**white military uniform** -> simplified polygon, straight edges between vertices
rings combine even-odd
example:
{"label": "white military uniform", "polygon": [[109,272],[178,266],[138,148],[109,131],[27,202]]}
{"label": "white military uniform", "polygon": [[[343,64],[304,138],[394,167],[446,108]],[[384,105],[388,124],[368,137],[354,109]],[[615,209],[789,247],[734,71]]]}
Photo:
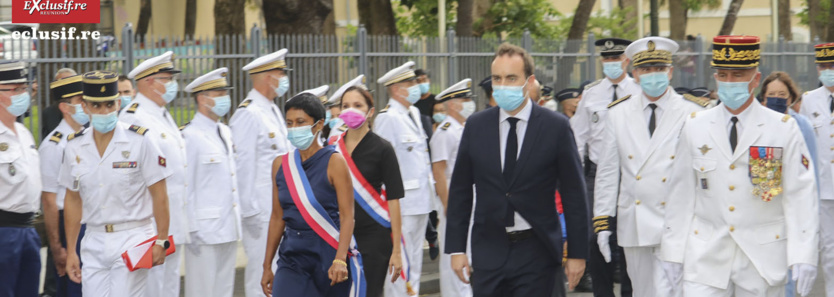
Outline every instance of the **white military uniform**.
{"label": "white military uniform", "polygon": [[818,170],[819,176],[818,184],[819,188],[820,230],[820,263],[825,279],[825,292],[832,292],[827,296],[834,296],[834,116],[830,109],[833,94],[823,86],[804,94],[799,112],[810,120],[814,128],[816,138],[818,157],[818,163],[814,164]]}
{"label": "white military uniform", "polygon": [[78,193],[82,202],[82,224],[87,223],[86,233],[81,241],[82,283],[83,296],[147,296],[149,270],[143,269],[129,272],[121,255],[127,250],[157,234],[153,222],[153,201],[148,187],[170,176],[173,172],[153,137],[142,136],[153,132],[148,129],[119,122],[114,130],[112,138],[103,155],[99,155],[91,127],[69,136],[60,173],[60,185]]}
{"label": "white military uniform", "polygon": [[[738,143],[734,153],[731,149],[729,139],[732,115],[723,105],[687,116],[675,155],[675,163],[671,179],[672,187],[666,206],[666,226],[661,243],[661,258],[666,261],[683,264],[684,296],[783,296],[788,267],[797,264],[816,265],[819,227],[816,190],[813,164],[799,128],[791,116],[771,111],[753,100],[751,105],[737,116]],[[768,180],[751,178],[750,170],[768,172],[769,177],[781,178],[781,194],[774,196],[769,202],[754,191],[755,183]],[[760,159],[770,159],[774,169],[769,171],[763,166],[757,166]],[[766,152],[751,162],[757,151]]]}
{"label": "white military uniform", "polygon": [[[608,110],[607,106],[611,103],[613,98],[615,89],[612,82],[608,78],[604,78],[594,83],[588,85],[582,93],[582,98],[579,102],[575,113],[570,122],[581,158],[587,157],[597,165],[602,153],[602,147],[604,126]],[[640,86],[630,77],[627,74],[622,81],[617,84],[616,91],[617,97],[621,98],[629,95],[636,96],[642,92]]]}
{"label": "white military uniform", "polygon": [[69,124],[65,120],[61,120],[58,126],[51,132],[46,140],[42,142],[38,150],[40,158],[40,164],[41,176],[43,188],[42,192],[54,193],[56,196],[56,202],[59,210],[63,210],[64,206],[64,200],[66,193],[66,188],[59,185],[58,176],[61,166],[65,149],[67,142],[66,138],[75,132]]}
{"label": "white military uniform", "polygon": [[40,193],[42,189],[40,162],[34,139],[31,133],[23,124],[15,122],[15,132],[0,123],[0,188],[4,194],[0,200],[0,210],[17,213],[33,213],[40,210]]}
{"label": "white military uniform", "polygon": [[[664,95],[655,102],[650,102],[642,92],[637,98],[625,97],[610,104],[603,135],[602,152],[597,169],[595,187],[594,218],[616,218],[618,244],[624,248],[628,273],[633,285],[635,296],[649,296],[666,297],[673,296],[675,290],[663,271],[660,260],[657,256],[663,229],[665,206],[670,188],[670,180],[678,137],[686,117],[693,112],[704,110],[709,101],[694,102],[685,99],[669,87]],[[650,137],[648,125],[651,114],[650,103],[656,104],[656,129]]]}

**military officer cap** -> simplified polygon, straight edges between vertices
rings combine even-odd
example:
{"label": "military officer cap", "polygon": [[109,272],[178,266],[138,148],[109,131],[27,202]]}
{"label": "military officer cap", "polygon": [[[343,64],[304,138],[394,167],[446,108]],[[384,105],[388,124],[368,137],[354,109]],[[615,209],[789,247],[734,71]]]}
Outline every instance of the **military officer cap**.
{"label": "military officer cap", "polygon": [[699,88],[694,88],[689,91],[688,93],[694,96],[698,97],[702,97],[706,98],[709,97],[710,93],[711,93],[707,88],[703,87],[697,87]]}
{"label": "military officer cap", "polygon": [[360,75],[348,82],[343,85],[338,89],[336,91],[329,99],[326,104],[327,107],[334,106],[339,104],[343,95],[348,88],[356,86],[361,88],[367,90],[365,83],[365,74],[360,74]]}
{"label": "military officer cap", "polygon": [[541,99],[545,100],[549,100],[553,99],[553,88],[549,86],[543,85],[541,88]]}
{"label": "military officer cap", "polygon": [[822,63],[834,63],[834,43],[826,43],[820,44],[815,45],[815,63],[819,64]]}
{"label": "military officer cap", "polygon": [[472,85],[472,80],[469,78],[467,78],[455,84],[436,95],[437,102],[444,102],[452,99],[465,98],[473,98]]}
{"label": "military officer cap", "polygon": [[479,84],[480,87],[487,93],[491,96],[492,90],[492,80],[491,76],[487,76],[489,77],[484,78]]}
{"label": "military officer cap", "polygon": [[398,67],[391,70],[376,81],[386,87],[396,83],[408,81],[416,79],[416,75],[413,69],[415,64],[413,61],[409,61],[404,64]]}
{"label": "military officer cap", "polygon": [[680,95],[685,94],[690,92],[690,89],[685,87],[678,87],[674,88],[675,92]]}
{"label": "military officer cap", "polygon": [[250,75],[276,69],[287,71],[292,70],[288,68],[288,67],[285,61],[285,57],[288,52],[288,50],[284,48],[270,54],[262,56],[254,60],[242,68],[243,71],[247,71]]}
{"label": "military officer cap", "polygon": [[87,101],[98,102],[102,102],[111,101],[119,98],[118,85],[118,74],[108,71],[92,71],[84,74],[82,79],[83,87],[83,99]]}
{"label": "military officer cap", "polygon": [[180,70],[175,69],[172,61],[174,57],[173,51],[166,51],[165,53],[148,59],[139,64],[133,70],[129,72],[128,77],[130,79],[138,80],[157,73],[179,73]]}
{"label": "military officer cap", "polygon": [[713,56],[711,66],[717,69],[749,69],[758,67],[760,58],[760,39],[756,36],[717,36],[713,38]]}
{"label": "military officer cap", "polygon": [[627,39],[615,38],[605,38],[594,41],[596,46],[600,47],[600,55],[604,57],[611,56],[618,56],[623,54],[628,46],[633,42]]}
{"label": "military officer cap", "polygon": [[329,85],[323,85],[316,88],[303,91],[298,94],[308,93],[313,95],[319,98],[322,104],[326,104],[327,100],[328,99],[326,95],[329,90]]}
{"label": "military officer cap", "polygon": [[672,62],[672,55],[677,52],[679,46],[675,41],[662,37],[645,37],[633,42],[626,48],[625,53],[630,60],[631,60],[634,67],[671,66]]}
{"label": "military officer cap", "polygon": [[82,94],[83,90],[82,75],[75,75],[67,77],[61,79],[50,83],[50,87],[51,97],[53,101],[57,101],[70,98]]}
{"label": "military officer cap", "polygon": [[565,100],[578,98],[582,92],[581,89],[573,88],[568,88],[562,90],[555,95],[555,99],[561,102]]}
{"label": "military officer cap", "polygon": [[228,90],[234,88],[229,85],[227,80],[228,68],[222,67],[212,71],[197,78],[186,86],[184,90],[190,93],[196,93],[204,91],[217,90]]}
{"label": "military officer cap", "polygon": [[0,84],[11,84],[28,83],[28,73],[29,69],[26,67],[26,63],[17,61],[13,61],[11,62],[6,62],[0,63]]}

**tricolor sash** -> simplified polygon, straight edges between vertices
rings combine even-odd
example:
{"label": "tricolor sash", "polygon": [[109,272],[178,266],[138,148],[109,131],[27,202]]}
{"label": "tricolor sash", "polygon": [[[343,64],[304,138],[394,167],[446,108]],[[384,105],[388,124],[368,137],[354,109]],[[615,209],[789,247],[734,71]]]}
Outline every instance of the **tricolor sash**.
{"label": "tricolor sash", "polygon": [[[305,221],[315,232],[319,236],[333,248],[338,250],[338,245],[339,231],[322,205],[316,200],[308,179],[302,167],[302,163],[299,151],[296,149],[287,154],[282,157],[282,167],[287,186],[293,201],[297,207],[302,216]],[[348,256],[349,268],[351,272],[352,282],[350,297],[365,297],[366,291],[366,282],[364,278],[361,255],[356,248],[355,239],[351,239]]]}
{"label": "tricolor sash", "polygon": [[[364,177],[358,169],[347,149],[344,138],[345,133],[342,133],[333,141],[337,152],[341,154],[347,163],[351,177],[354,191],[354,196],[356,201],[365,212],[372,218],[385,228],[391,227],[388,205],[384,189],[381,193],[377,192]],[[403,268],[400,275],[406,283],[407,290],[410,295],[416,295],[411,288],[409,277],[410,269],[410,263],[407,256],[406,243],[401,236],[401,252],[403,264]]]}

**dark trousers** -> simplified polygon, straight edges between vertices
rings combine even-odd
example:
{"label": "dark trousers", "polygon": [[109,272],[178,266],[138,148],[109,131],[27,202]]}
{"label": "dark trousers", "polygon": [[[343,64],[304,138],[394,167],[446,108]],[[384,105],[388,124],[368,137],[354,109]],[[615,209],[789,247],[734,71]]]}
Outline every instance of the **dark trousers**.
{"label": "dark trousers", "polygon": [[516,297],[551,296],[562,297],[566,295],[553,295],[555,280],[554,275],[564,268],[548,252],[545,246],[537,237],[534,236],[510,243],[508,258],[503,267],[491,270],[478,268],[478,263],[473,263],[473,272],[471,276],[471,284],[474,297]]}
{"label": "dark trousers", "polygon": [[[311,230],[295,230],[287,227],[279,249],[278,267],[274,276],[272,297],[297,296],[326,297],[349,296],[352,281],[348,280],[330,287],[330,280],[328,276],[328,272],[337,251]],[[350,278],[350,268],[348,270]]]}
{"label": "dark trousers", "polygon": [[41,262],[40,257],[40,239],[34,227],[0,227],[0,297],[37,297],[39,289],[40,273]]}
{"label": "dark trousers", "polygon": [[[386,279],[388,267],[393,248],[390,229],[380,226],[377,228],[363,228],[369,230],[355,230],[354,234],[359,251],[362,256],[364,272],[367,285],[366,297],[382,297],[384,285]],[[356,210],[360,212],[365,210]]]}
{"label": "dark trousers", "polygon": [[426,241],[433,245],[437,243],[438,234],[436,230],[436,226],[438,225],[438,217],[436,211],[429,212],[429,218],[426,229],[425,237]]}
{"label": "dark trousers", "polygon": [[[56,284],[56,297],[81,297],[82,295],[81,291],[82,287],[80,283],[76,283],[69,279],[68,274],[61,277],[57,276],[57,271],[55,272]],[[67,242],[65,234],[64,215],[63,210],[59,210],[59,230],[61,246],[65,248],[67,247]],[[76,244],[76,253],[80,260],[80,244],[85,232],[86,226],[82,224],[81,227]]]}

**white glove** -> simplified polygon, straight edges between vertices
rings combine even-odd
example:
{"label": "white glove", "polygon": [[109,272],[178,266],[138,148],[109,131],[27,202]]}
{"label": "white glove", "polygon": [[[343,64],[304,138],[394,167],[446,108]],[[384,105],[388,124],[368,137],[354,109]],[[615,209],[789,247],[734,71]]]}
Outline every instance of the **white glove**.
{"label": "white glove", "polygon": [[606,263],[611,263],[611,250],[609,240],[612,233],[611,231],[600,231],[597,235],[597,242],[601,253]]}
{"label": "white glove", "polygon": [[817,267],[813,265],[807,264],[794,264],[792,267],[792,278],[796,283],[796,292],[801,296],[806,296],[810,293],[816,278],[817,274]]}
{"label": "white glove", "polygon": [[661,265],[668,279],[673,287],[679,287],[683,277],[683,264],[665,261],[662,261]]}

